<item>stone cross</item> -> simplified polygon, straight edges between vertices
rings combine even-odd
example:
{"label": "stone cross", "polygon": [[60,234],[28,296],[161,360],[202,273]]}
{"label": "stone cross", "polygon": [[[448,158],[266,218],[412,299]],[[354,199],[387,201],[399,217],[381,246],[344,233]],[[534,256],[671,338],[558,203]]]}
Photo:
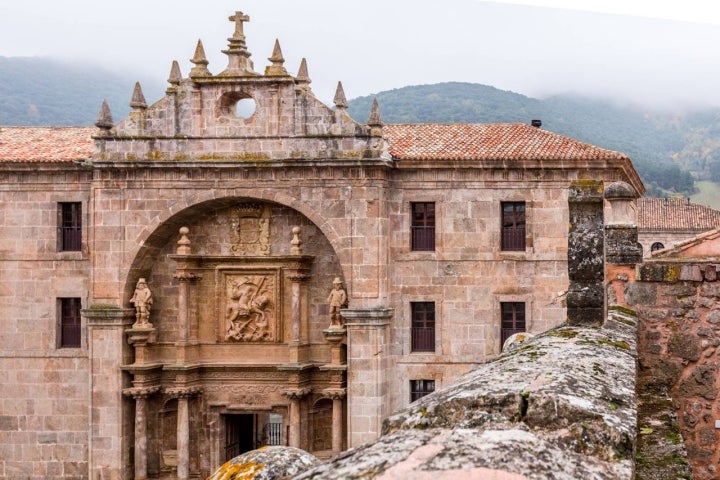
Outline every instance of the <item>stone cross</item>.
{"label": "stone cross", "polygon": [[237,39],[244,38],[243,23],[244,22],[250,21],[250,17],[242,12],[236,10],[235,15],[229,17],[229,20],[235,22],[235,31],[233,36]]}

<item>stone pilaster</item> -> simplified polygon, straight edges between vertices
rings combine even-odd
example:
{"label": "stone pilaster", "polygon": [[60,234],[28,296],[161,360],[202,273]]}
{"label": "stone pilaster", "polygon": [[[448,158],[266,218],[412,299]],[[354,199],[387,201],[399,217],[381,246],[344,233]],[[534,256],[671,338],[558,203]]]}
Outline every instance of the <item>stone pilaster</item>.
{"label": "stone pilaster", "polygon": [[122,390],[124,395],[133,397],[135,401],[134,448],[134,480],[147,480],[147,445],[148,441],[147,430],[147,410],[146,401],[147,397],[159,391],[160,386],[152,387],[135,387]]}
{"label": "stone pilaster", "polygon": [[135,309],[102,306],[104,308],[91,308],[82,310],[82,316],[87,320],[90,387],[89,464],[90,478],[123,478],[123,466],[130,460],[124,457],[129,448],[129,437],[123,435],[123,409],[130,406],[124,405],[122,400],[123,380],[122,365],[130,360],[132,353],[124,338],[124,331],[135,321]]}
{"label": "stone pilaster", "polygon": [[301,263],[289,269],[287,276],[291,283],[291,330],[290,355],[290,363],[302,363],[308,361],[308,352],[301,350],[301,345],[308,345],[308,332],[306,308],[306,301],[304,292],[305,284],[310,277],[309,272],[309,267]]}
{"label": "stone pilaster", "polygon": [[579,180],[571,182],[569,192],[568,273],[569,277],[569,286],[567,298],[567,307],[568,323],[572,325],[602,325],[604,318],[604,248],[603,185],[602,181],[588,180]]}
{"label": "stone pilaster", "polygon": [[380,437],[382,421],[388,413],[388,381],[387,377],[389,344],[389,325],[394,310],[379,308],[376,309],[345,309],[341,311],[347,331],[347,360],[348,366],[347,379],[348,429],[349,435],[347,447],[351,448]]}
{"label": "stone pilaster", "polygon": [[343,438],[344,434],[343,427],[343,400],[345,399],[347,392],[345,388],[330,388],[323,390],[323,394],[333,400],[332,418],[332,448],[333,452],[338,453],[343,450]]}
{"label": "stone pilaster", "polygon": [[292,388],[284,391],[281,393],[290,400],[289,417],[289,425],[290,423],[288,443],[291,447],[301,448],[300,439],[301,418],[300,411],[300,400],[311,392],[311,388]]}
{"label": "stone pilaster", "polygon": [[178,292],[178,313],[179,337],[176,343],[176,363],[179,365],[185,364],[187,360],[187,350],[189,342],[189,332],[190,328],[189,323],[189,304],[190,286],[191,282],[199,279],[200,277],[191,272],[178,269],[174,276],[178,281],[179,285]]}
{"label": "stone pilaster", "polygon": [[189,398],[201,392],[201,387],[174,387],[166,390],[167,395],[178,398],[177,425],[177,465],[176,478],[179,480],[187,480],[189,476],[190,440]]}

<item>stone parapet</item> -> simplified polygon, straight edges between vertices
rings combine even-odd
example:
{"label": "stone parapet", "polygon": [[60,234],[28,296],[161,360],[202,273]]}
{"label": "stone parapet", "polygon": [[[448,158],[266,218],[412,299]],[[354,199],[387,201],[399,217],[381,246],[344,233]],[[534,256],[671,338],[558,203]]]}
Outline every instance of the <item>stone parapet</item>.
{"label": "stone parapet", "polygon": [[461,377],[454,385],[426,396],[385,420],[382,438],[292,478],[298,479],[375,478],[399,478],[400,471],[405,478],[424,479],[450,478],[454,475],[476,478],[530,479],[535,478],[588,478],[613,480],[633,478],[637,414],[635,404],[636,352],[636,318],[628,312],[612,311],[606,326],[599,329],[580,327],[563,327],[539,335],[519,348]]}

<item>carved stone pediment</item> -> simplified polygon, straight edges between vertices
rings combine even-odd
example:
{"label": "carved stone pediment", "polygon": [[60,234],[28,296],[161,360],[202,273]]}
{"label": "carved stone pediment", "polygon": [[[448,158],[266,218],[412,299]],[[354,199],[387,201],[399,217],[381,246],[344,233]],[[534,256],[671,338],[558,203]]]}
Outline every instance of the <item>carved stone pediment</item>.
{"label": "carved stone pediment", "polygon": [[231,216],[231,224],[236,238],[235,243],[231,246],[231,250],[238,255],[265,256],[270,255],[270,206],[259,203],[246,202],[238,205],[233,210]]}

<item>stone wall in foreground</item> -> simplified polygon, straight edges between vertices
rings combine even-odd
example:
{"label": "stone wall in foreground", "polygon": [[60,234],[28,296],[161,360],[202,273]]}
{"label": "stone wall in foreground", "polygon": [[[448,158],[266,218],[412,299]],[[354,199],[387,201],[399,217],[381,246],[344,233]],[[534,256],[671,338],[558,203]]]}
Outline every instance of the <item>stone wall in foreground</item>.
{"label": "stone wall in foreground", "polygon": [[720,268],[716,262],[674,261],[645,262],[640,268],[637,281],[628,285],[624,293],[627,304],[636,311],[640,320],[638,333],[640,376],[641,383],[655,400],[670,394],[680,429],[675,439],[678,444],[684,442],[695,480],[715,480],[720,474],[717,464],[720,460],[719,435],[714,422],[720,418],[720,385],[717,378],[720,352]]}
{"label": "stone wall in foreground", "polygon": [[637,417],[635,397],[636,359],[636,318],[629,314],[613,309],[603,328],[568,326],[551,330],[521,344],[514,350],[460,378],[454,385],[424,397],[385,421],[383,438],[352,450],[294,478],[304,479],[377,478],[381,479],[410,478],[416,479],[485,478],[516,480],[555,479],[616,480],[633,478]]}

